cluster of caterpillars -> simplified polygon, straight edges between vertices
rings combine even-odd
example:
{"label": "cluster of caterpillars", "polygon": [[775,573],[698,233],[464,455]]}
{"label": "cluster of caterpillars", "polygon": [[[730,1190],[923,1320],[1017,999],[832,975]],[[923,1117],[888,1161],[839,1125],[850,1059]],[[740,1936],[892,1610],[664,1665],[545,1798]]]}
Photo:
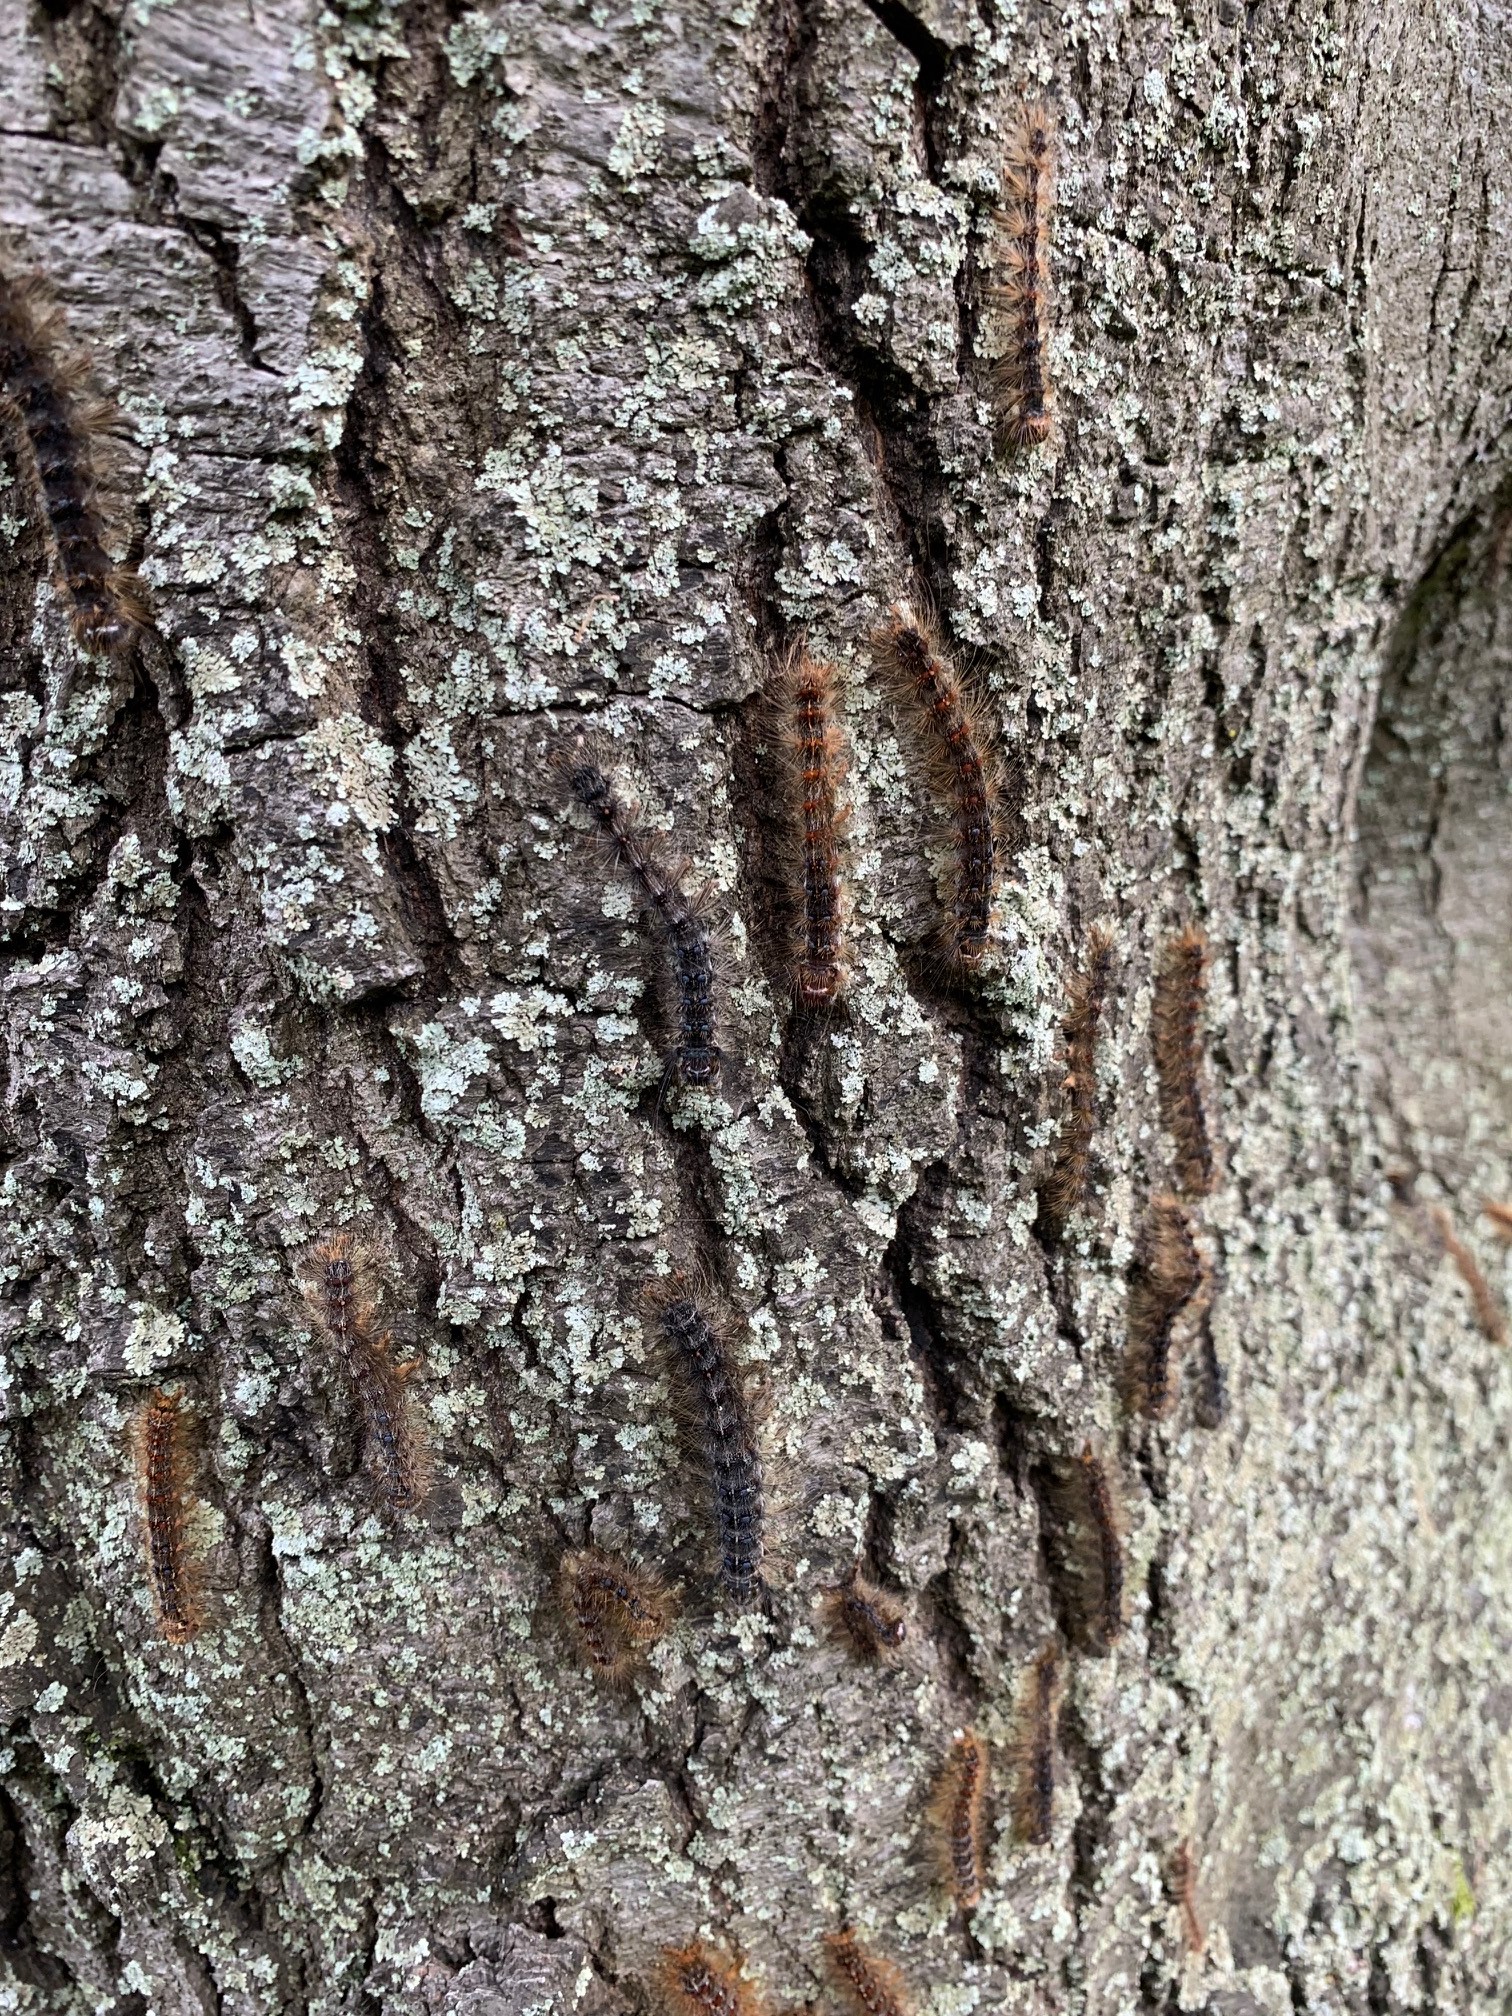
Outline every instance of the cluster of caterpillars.
{"label": "cluster of caterpillars", "polygon": [[[766,2016],[767,2002],[755,1984],[726,1956],[701,1941],[662,1950],[653,1981],[657,2001],[668,2016]],[[856,2016],[912,2016],[915,2004],[898,1966],[863,1942],[849,1926],[825,1937],[824,1950],[826,1971],[846,2008]]]}

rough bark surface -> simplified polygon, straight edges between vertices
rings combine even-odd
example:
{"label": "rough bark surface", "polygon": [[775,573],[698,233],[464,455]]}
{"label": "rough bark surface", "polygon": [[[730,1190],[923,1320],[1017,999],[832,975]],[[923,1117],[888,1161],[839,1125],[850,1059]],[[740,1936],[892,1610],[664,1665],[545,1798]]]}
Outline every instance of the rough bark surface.
{"label": "rough bark surface", "polygon": [[[1512,1959],[1512,1374],[1431,1232],[1441,1202],[1502,1292],[1479,1200],[1512,1194],[1507,763],[1512,19],[1468,0],[1021,5],[989,0],[517,0],[511,4],[0,0],[0,269],[44,275],[125,423],[118,482],[158,624],[134,668],[80,662],[11,440],[0,503],[6,1094],[3,1129],[0,2009],[598,2016],[647,2005],[659,1948],[703,1935],[743,1963],[774,2011],[829,1998],[821,1941],[844,1924],[901,1966],[920,2011],[1502,2011]],[[1148,1032],[1159,948],[1191,921],[1211,939],[1208,1088],[1222,1176],[1199,1206],[1226,1414],[1193,1354],[1168,1421],[1132,1419],[1121,1401],[1130,1272],[1150,1197],[1172,1185]],[[985,692],[1010,784],[998,940],[981,980],[949,985],[926,956],[948,860],[906,712],[874,674],[867,638],[899,596],[927,597]],[[853,975],[847,1013],[804,1029],[790,1011],[760,691],[799,632],[845,673]],[[669,1265],[702,1273],[766,1396],[770,1593],[744,1612],[724,1602],[643,1291]],[[717,1091],[666,1086],[646,936],[551,763],[585,730],[721,915],[724,1073]],[[1009,456],[993,440],[993,226],[1004,131],[1032,92],[1060,121],[1054,440]],[[364,1474],[349,1395],[300,1290],[312,1243],[345,1227],[372,1253],[435,1471],[423,1513],[384,1512]],[[592,1541],[653,1561],[683,1585],[676,1626],[625,1691],[582,1671],[552,1599],[562,1551]],[[172,1645],[152,1615],[131,1424],[165,1386],[200,1422],[189,1538],[203,1560],[204,1630]],[[1067,988],[1098,922],[1115,936],[1089,1201],[1057,1237],[1036,1204],[1054,1149]],[[1067,1478],[1089,1442],[1111,1465],[1127,1526],[1128,1627],[1093,1657],[1065,1563]],[[924,1815],[953,1732],[972,1724],[998,1759],[984,1898],[963,1917],[939,1887]],[[1052,1633],[1067,1647],[1051,1842],[1014,1842],[1009,1758],[1027,1673]],[[859,1557],[910,1622],[901,1659],[868,1665],[825,1625],[819,1599]],[[1204,1945],[1177,1895],[1184,1842]]]}

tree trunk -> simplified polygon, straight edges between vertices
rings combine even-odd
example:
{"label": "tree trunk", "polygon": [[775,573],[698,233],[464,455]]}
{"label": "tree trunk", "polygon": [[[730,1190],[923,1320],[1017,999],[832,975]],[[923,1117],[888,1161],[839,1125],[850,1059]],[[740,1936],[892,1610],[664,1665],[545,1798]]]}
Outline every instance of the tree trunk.
{"label": "tree trunk", "polygon": [[[923,2011],[1499,2011],[1512,1958],[1512,1400],[1488,1199],[1512,1196],[1507,406],[1512,43],[1497,8],[1405,4],[1006,7],[995,0],[519,0],[494,7],[5,0],[3,284],[39,275],[121,424],[104,495],[153,617],[131,652],[81,654],[17,414],[5,432],[4,1506],[0,2009],[601,2015],[725,2016],[721,1981],[668,1989],[661,1952],[702,1940],[774,2013],[839,1997],[824,1937],[850,1926]],[[849,983],[838,1006],[794,1006],[792,802],[777,761],[772,679],[800,638],[839,674]],[[917,697],[882,675],[872,640],[897,603],[928,604],[998,741],[995,940],[978,970],[936,956],[963,839]],[[665,1279],[679,1272],[756,1397],[768,1556],[755,1599],[722,1591],[710,1483],[675,1412]],[[1049,441],[1004,441],[1005,139],[1035,96],[1058,123]],[[571,786],[579,740],[717,941],[717,1084],[677,1068],[669,925]],[[676,1585],[676,1620],[616,1686],[572,1635],[562,1559],[591,1542]],[[418,1509],[382,1490],[382,1437],[310,1256],[350,1236],[393,1341],[365,1340],[431,1473]],[[1209,941],[1196,1087],[1219,1163],[1204,1197],[1151,1044],[1167,948],[1194,925]],[[1153,1419],[1128,1364],[1148,1317],[1154,1199],[1176,1190],[1207,1278],[1174,1325],[1175,1404]],[[935,1787],[968,1726],[992,1759],[980,1902],[952,1897]],[[866,1659],[823,1600],[858,1563],[907,1626],[894,1658]],[[1113,938],[1091,1071],[1064,1031],[1099,925]],[[175,1632],[147,1530],[165,1517],[197,1589],[197,1632]],[[1046,1187],[1081,1100],[1094,1119],[1086,1198],[1057,1214]],[[192,1432],[176,1478],[151,1470],[142,1420],[157,1393]],[[1062,1684],[1048,1734],[1030,1699],[1047,1644]]]}

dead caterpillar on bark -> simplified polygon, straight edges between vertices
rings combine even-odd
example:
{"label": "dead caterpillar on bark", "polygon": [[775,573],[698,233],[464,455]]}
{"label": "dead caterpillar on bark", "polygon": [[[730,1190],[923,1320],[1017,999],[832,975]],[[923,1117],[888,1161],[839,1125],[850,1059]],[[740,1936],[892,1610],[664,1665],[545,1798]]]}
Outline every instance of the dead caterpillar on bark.
{"label": "dead caterpillar on bark", "polygon": [[187,1419],[178,1395],[158,1390],[147,1402],[139,1425],[143,1515],[150,1581],[160,1628],[169,1642],[184,1643],[195,1635],[199,1627],[195,1566],[188,1553],[186,1489],[189,1471]]}
{"label": "dead caterpillar on bark", "polygon": [[844,1929],[826,1937],[825,1946],[832,1976],[858,2016],[911,2016],[912,2003],[900,1971],[893,1963],[870,1952],[861,1944],[853,1930]]}
{"label": "dead caterpillar on bark", "polygon": [[315,1249],[316,1280],[307,1300],[341,1360],[360,1413],[370,1463],[383,1498],[396,1510],[412,1509],[425,1498],[427,1482],[423,1451],[411,1421],[406,1388],[418,1362],[395,1363],[391,1335],[378,1327],[376,1312],[362,1285],[363,1264],[346,1234],[336,1234]]}
{"label": "dead caterpillar on bark", "polygon": [[647,1650],[665,1634],[671,1615],[671,1599],[664,1583],[653,1573],[605,1550],[592,1547],[567,1552],[560,1567],[560,1595],[563,1611],[581,1654],[599,1675],[613,1684],[622,1684],[644,1659]]}
{"label": "dead caterpillar on bark", "polygon": [[1043,1194],[1050,1217],[1061,1225],[1085,1197],[1096,1111],[1096,1049],[1111,969],[1112,935],[1100,926],[1088,935],[1086,963],[1071,983],[1067,1013],[1063,1024],[1066,1068],[1063,1087],[1066,1097],[1054,1164]]}
{"label": "dead caterpillar on bark", "polygon": [[845,772],[843,743],[835,708],[837,677],[833,667],[798,647],[778,675],[773,694],[779,725],[779,741],[788,774],[789,811],[796,828],[792,895],[796,926],[792,981],[798,1004],[809,1011],[824,1008],[839,998],[849,977],[844,955],[845,893],[841,872],[841,838],[846,816],[841,797]]}
{"label": "dead caterpillar on bark", "polygon": [[933,626],[902,602],[876,638],[876,652],[883,670],[910,693],[928,727],[932,769],[952,808],[955,872],[948,914],[940,939],[941,954],[948,969],[970,973],[980,968],[990,944],[997,858],[996,786],[987,734],[974,698],[946,658]]}
{"label": "dead caterpillar on bark", "polygon": [[1153,1198],[1139,1238],[1128,1300],[1128,1361],[1126,1387],[1131,1406],[1156,1420],[1170,1411],[1175,1391],[1173,1356],[1177,1322],[1205,1287],[1205,1271],[1187,1211],[1174,1196],[1160,1195]]}
{"label": "dead caterpillar on bark", "polygon": [[1052,1640],[1041,1650],[1029,1671],[1021,1699],[1019,1728],[1015,1746],[1015,1791],[1013,1809],[1015,1832],[1020,1841],[1036,1846],[1049,1845],[1053,1835],[1056,1725],[1060,1701],[1061,1677],[1058,1648]]}
{"label": "dead caterpillar on bark", "polygon": [[762,2016],[762,2001],[730,1962],[702,1943],[695,1941],[681,1947],[664,1949],[655,1974],[660,2001],[670,2016]]}
{"label": "dead caterpillar on bark", "polygon": [[967,1729],[956,1735],[938,1778],[930,1811],[943,1879],[957,1907],[967,1910],[979,1902],[983,1891],[985,1867],[985,1809],[989,1771],[987,1748],[975,1731]]}
{"label": "dead caterpillar on bark", "polygon": [[1004,204],[997,218],[996,269],[1005,276],[988,291],[1008,323],[1008,343],[992,368],[991,377],[1003,438],[1015,448],[1045,441],[1052,430],[1053,391],[1050,380],[1050,226],[1053,204],[1055,129],[1049,106],[1037,101],[1027,104],[1008,135],[1004,159]]}
{"label": "dead caterpillar on bark", "polygon": [[1202,1026],[1209,947],[1205,935],[1194,926],[1183,931],[1166,946],[1155,981],[1153,1041],[1162,1116],[1176,1147],[1175,1163],[1180,1189],[1190,1197],[1210,1194],[1216,1183],[1216,1164],[1204,1103],[1202,1080]]}
{"label": "dead caterpillar on bark", "polygon": [[668,1348],[685,1438],[709,1482],[720,1557],[720,1576],[725,1591],[735,1602],[747,1602],[760,1590],[765,1508],[761,1460],[740,1369],[728,1344],[705,1318],[683,1277],[677,1276],[651,1293],[651,1302]]}
{"label": "dead caterpillar on bark", "polygon": [[667,1073],[686,1086],[711,1086],[719,1077],[722,1054],[715,1040],[715,986],[713,949],[708,924],[685,892],[679,876],[666,866],[599,764],[581,746],[562,764],[571,790],[601,830],[615,860],[634,882],[663,940],[676,1035]]}
{"label": "dead caterpillar on bark", "polygon": [[1170,1864],[1171,1891],[1180,1916],[1183,1942],[1188,1952],[1197,1956],[1204,1951],[1206,1940],[1205,1930],[1198,1906],[1196,1861],[1189,1843],[1183,1840],[1174,1852]]}
{"label": "dead caterpillar on bark", "polygon": [[33,487],[50,533],[57,579],[67,601],[74,636],[82,650],[103,655],[123,655],[148,622],[141,584],[130,570],[115,564],[106,549],[104,520],[98,504],[95,441],[106,432],[110,409],[80,397],[84,368],[68,352],[61,313],[46,303],[38,281],[0,276],[0,412],[26,443]]}
{"label": "dead caterpillar on bark", "polygon": [[853,1564],[843,1583],[825,1592],[825,1607],[833,1630],[849,1642],[860,1658],[891,1664],[906,1641],[907,1627],[901,1609]]}
{"label": "dead caterpillar on bark", "polygon": [[1506,1319],[1474,1255],[1455,1232],[1451,1215],[1442,1205],[1428,1206],[1428,1214],[1443,1252],[1452,1262],[1469,1292],[1477,1323],[1488,1340],[1499,1345],[1507,1343]]}

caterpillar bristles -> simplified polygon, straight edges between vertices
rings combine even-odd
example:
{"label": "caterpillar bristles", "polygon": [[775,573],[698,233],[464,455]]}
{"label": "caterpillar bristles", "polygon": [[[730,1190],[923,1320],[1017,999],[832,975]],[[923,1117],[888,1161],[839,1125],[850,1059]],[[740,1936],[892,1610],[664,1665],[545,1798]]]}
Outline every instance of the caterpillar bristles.
{"label": "caterpillar bristles", "polygon": [[186,1490],[189,1476],[188,1417],[178,1394],[159,1390],[150,1397],[141,1414],[139,1429],[139,1455],[143,1520],[150,1585],[162,1635],[175,1645],[187,1642],[200,1630],[197,1568],[188,1546]]}
{"label": "caterpillar bristles", "polygon": [[842,837],[849,813],[843,802],[845,751],[837,703],[838,677],[831,663],[813,658],[802,644],[794,647],[775,676],[769,696],[783,778],[787,898],[793,921],[791,964],[794,997],[799,1007],[812,1013],[832,1006],[843,994],[849,974],[845,951],[847,904],[842,869]]}
{"label": "caterpillar bristles", "polygon": [[671,1596],[664,1582],[654,1572],[598,1547],[570,1550],[562,1559],[559,1581],[560,1602],[568,1627],[582,1656],[599,1676],[613,1685],[623,1685],[645,1660],[647,1650],[664,1636],[671,1618]]}
{"label": "caterpillar bristles", "polygon": [[683,1946],[663,1949],[653,1978],[658,2000],[668,2016],[763,2016],[763,2002],[731,1962],[702,1942],[694,1941]]}
{"label": "caterpillar bristles", "polygon": [[1202,1027],[1209,949],[1205,934],[1191,926],[1167,944],[1156,974],[1152,1033],[1162,1117],[1176,1147],[1175,1164],[1181,1191],[1192,1197],[1210,1194],[1217,1180],[1217,1167],[1204,1101],[1202,1065]]}
{"label": "caterpillar bristles", "polygon": [[912,2002],[899,1969],[890,1961],[875,1954],[863,1945],[853,1930],[848,1928],[826,1936],[825,1947],[832,1977],[857,2016],[911,2016]]}
{"label": "caterpillar bristles", "polygon": [[1067,1011],[1063,1025],[1065,1070],[1062,1086],[1065,1097],[1054,1163],[1042,1195],[1051,1222],[1060,1227],[1085,1197],[1090,1164],[1090,1151],[1095,1127],[1097,1080],[1097,1046],[1111,969],[1112,934],[1098,926],[1088,936],[1086,961],[1069,986]]}
{"label": "caterpillar bristles", "polygon": [[957,1732],[938,1777],[930,1808],[930,1817],[942,1878],[955,1904],[965,1911],[980,1902],[985,1880],[985,1811],[989,1774],[987,1747],[973,1729]]}
{"label": "caterpillar bristles", "polygon": [[425,1451],[413,1421],[405,1389],[419,1362],[396,1363],[391,1333],[379,1327],[375,1308],[362,1285],[370,1264],[358,1254],[348,1234],[335,1233],[313,1249],[314,1279],[306,1288],[306,1302],[338,1356],[358,1407],[368,1456],[380,1493],[393,1510],[412,1510],[424,1501],[430,1485]]}
{"label": "caterpillar bristles", "polygon": [[992,366],[991,379],[1003,439],[1016,449],[1046,441],[1052,430],[1053,392],[1050,375],[1050,252],[1055,160],[1055,128],[1050,108],[1039,100],[1027,103],[1008,134],[1004,156],[1004,202],[996,220],[995,267],[1004,277],[987,291],[1007,324],[1007,344]]}
{"label": "caterpillar bristles", "polygon": [[1140,1232],[1128,1299],[1128,1356],[1126,1391],[1132,1408],[1156,1420],[1170,1412],[1175,1392],[1175,1341],[1178,1322],[1203,1292],[1207,1276],[1187,1211],[1174,1196],[1159,1195],[1151,1200],[1148,1214]]}
{"label": "caterpillar bristles", "polygon": [[1020,1841],[1033,1846],[1049,1845],[1053,1834],[1055,1782],[1056,1725],[1060,1702],[1061,1674],[1058,1648],[1052,1640],[1043,1647],[1030,1668],[1023,1687],[1019,1707],[1019,1722],[1013,1752],[1015,1779],[1013,1814],[1015,1834]]}
{"label": "caterpillar bristles", "polygon": [[862,1573],[858,1563],[853,1563],[843,1582],[824,1592],[824,1606],[833,1632],[849,1644],[861,1659],[887,1664],[894,1663],[907,1639],[907,1626],[900,1607]]}

